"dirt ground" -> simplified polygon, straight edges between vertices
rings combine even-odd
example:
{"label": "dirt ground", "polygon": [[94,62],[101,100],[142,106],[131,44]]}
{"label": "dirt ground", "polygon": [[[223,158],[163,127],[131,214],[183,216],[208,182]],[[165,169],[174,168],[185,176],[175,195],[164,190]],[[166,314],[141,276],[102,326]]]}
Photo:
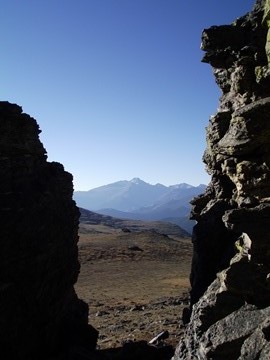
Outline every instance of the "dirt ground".
{"label": "dirt ground", "polygon": [[149,231],[125,233],[118,229],[113,229],[109,227],[93,225],[95,229],[89,225],[88,234],[85,227],[80,235],[79,248],[79,257],[81,264],[81,272],[75,288],[79,297],[89,304],[89,323],[99,331],[98,347],[102,349],[118,347],[129,340],[135,341],[144,340],[149,341],[159,333],[168,330],[169,336],[165,344],[176,345],[182,331],[181,316],[183,308],[188,305],[189,277],[192,249],[190,238],[170,237]]}

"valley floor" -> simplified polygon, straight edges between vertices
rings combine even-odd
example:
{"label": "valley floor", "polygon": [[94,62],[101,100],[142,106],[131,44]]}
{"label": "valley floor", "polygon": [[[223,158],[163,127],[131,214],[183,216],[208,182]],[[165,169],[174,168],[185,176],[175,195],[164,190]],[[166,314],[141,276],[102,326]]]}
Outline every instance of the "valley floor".
{"label": "valley floor", "polygon": [[182,309],[188,305],[189,277],[192,247],[190,238],[173,238],[153,232],[125,233],[119,230],[104,228],[94,231],[89,224],[89,233],[80,234],[79,249],[79,256],[81,264],[81,271],[76,287],[76,291],[79,297],[89,304],[89,323],[99,331],[98,347],[102,349],[118,347],[129,340],[135,341],[144,340],[149,341],[160,332],[168,330],[170,336],[165,343],[175,346],[182,331],[181,320]]}

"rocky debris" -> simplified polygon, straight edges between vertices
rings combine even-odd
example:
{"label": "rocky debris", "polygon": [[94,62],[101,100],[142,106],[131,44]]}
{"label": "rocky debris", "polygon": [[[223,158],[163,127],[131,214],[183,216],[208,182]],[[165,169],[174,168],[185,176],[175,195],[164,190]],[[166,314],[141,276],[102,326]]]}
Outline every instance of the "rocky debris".
{"label": "rocky debris", "polygon": [[[143,303],[131,304],[122,304],[111,306],[106,305],[100,306],[100,304],[95,302],[91,302],[90,307],[90,319],[92,323],[99,332],[98,347],[99,351],[119,348],[127,342],[133,342],[146,341],[151,345],[162,347],[169,346],[174,349],[183,331],[183,325],[180,316],[183,307],[187,305],[188,299],[185,295],[182,297],[172,297],[157,299],[153,301]],[[154,339],[156,334],[162,334],[154,343],[150,343]]]}
{"label": "rocky debris", "polygon": [[88,324],[88,306],[76,296],[73,286],[77,280],[79,269],[77,242],[78,236],[79,211],[72,199],[73,188],[71,175],[65,171],[62,165],[54,162],[50,163],[46,161],[46,152],[39,139],[40,130],[35,120],[23,112],[20,106],[6,102],[0,102],[0,215],[1,222],[0,251],[1,256],[0,267],[0,357],[5,360],[46,359],[55,353],[73,346],[84,346],[89,349],[95,348],[98,333]]}
{"label": "rocky debris", "polygon": [[130,311],[144,311],[145,309],[146,308],[142,305],[137,304],[131,308]]}
{"label": "rocky debris", "polygon": [[109,315],[109,312],[105,311],[96,311],[98,312],[94,315],[97,317],[104,316],[105,315]]}
{"label": "rocky debris", "polygon": [[166,329],[165,331],[163,331],[156,336],[148,342],[150,343],[148,344],[158,344],[162,341],[168,338],[169,337],[169,333]]}
{"label": "rocky debris", "polygon": [[[104,355],[107,357],[96,358],[102,360],[108,359],[114,360],[139,360],[137,359],[144,360],[170,360],[174,352],[173,346],[168,346],[164,345],[160,346],[149,345],[146,341],[139,341],[135,342],[129,341],[125,343],[124,342],[123,346],[115,349],[111,349],[105,350],[97,354],[100,356]],[[91,357],[89,360],[93,358]]]}
{"label": "rocky debris", "polygon": [[216,81],[222,92],[217,113],[210,118],[207,130],[207,147],[203,159],[212,178],[210,183],[204,194],[192,200],[192,218],[197,221],[193,234],[193,256],[191,277],[191,302],[192,308],[184,313],[184,322],[189,322],[173,358],[174,360],[197,359],[239,359],[244,360],[269,359],[270,355],[270,312],[270,264],[270,235],[269,231],[270,215],[270,58],[270,0],[258,0],[250,13],[238,19],[232,25],[214,26],[203,31],[202,40],[202,48],[205,52],[203,60],[212,66]]}

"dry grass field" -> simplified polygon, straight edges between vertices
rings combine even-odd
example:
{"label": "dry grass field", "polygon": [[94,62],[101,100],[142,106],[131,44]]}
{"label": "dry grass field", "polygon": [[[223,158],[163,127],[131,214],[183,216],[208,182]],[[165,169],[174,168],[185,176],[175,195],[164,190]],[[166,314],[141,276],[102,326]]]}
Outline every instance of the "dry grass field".
{"label": "dry grass field", "polygon": [[188,304],[189,276],[192,248],[190,238],[182,238],[175,236],[166,236],[153,231],[127,232],[104,225],[96,225],[82,224],[80,229],[79,252],[81,271],[76,287],[76,291],[79,297],[89,304],[89,321],[99,332],[98,346],[102,349],[121,346],[125,341],[131,340],[135,341],[142,340],[148,341],[163,330],[168,330],[170,335],[166,343],[175,345],[181,331],[181,317],[182,309]]}

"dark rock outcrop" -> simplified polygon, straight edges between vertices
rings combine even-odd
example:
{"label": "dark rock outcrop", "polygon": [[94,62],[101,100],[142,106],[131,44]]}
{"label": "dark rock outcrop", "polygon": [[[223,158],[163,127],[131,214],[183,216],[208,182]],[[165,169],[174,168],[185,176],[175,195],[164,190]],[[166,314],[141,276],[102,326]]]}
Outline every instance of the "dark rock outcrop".
{"label": "dark rock outcrop", "polygon": [[0,267],[0,357],[5,360],[14,359],[18,360],[45,359],[71,348],[81,346],[90,349],[95,348],[97,333],[88,323],[88,306],[76,297],[73,286],[77,279],[79,268],[77,244],[79,211],[72,199],[73,188],[71,175],[65,171],[60,163],[50,163],[46,161],[46,152],[38,138],[40,130],[35,120],[23,112],[19,106],[5,102],[0,102],[0,223],[0,252],[1,256]]}
{"label": "dark rock outcrop", "polygon": [[227,359],[261,359],[270,359],[270,234],[269,230],[270,216],[270,29],[270,0],[258,0],[250,13],[236,20],[233,24],[224,26],[214,26],[202,32],[202,49],[206,52],[203,61],[211,64],[217,83],[222,91],[218,111],[210,120],[207,130],[207,148],[203,158],[212,179],[205,193],[193,200],[192,218],[198,221],[193,232],[194,251],[191,276],[191,317],[173,359]]}

